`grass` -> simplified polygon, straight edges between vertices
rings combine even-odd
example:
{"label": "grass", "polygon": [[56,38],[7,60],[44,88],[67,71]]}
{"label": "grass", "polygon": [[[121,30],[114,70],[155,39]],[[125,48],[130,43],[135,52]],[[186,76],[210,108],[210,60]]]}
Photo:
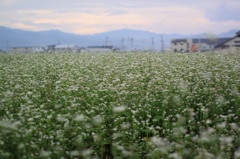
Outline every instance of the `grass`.
{"label": "grass", "polygon": [[225,159],[240,158],[240,53],[219,54],[215,53],[181,54],[136,53],[132,54],[109,54],[0,54],[0,158],[102,158],[106,159],[115,158],[146,158],[157,159],[161,158],[192,159],[207,159],[212,158]]}

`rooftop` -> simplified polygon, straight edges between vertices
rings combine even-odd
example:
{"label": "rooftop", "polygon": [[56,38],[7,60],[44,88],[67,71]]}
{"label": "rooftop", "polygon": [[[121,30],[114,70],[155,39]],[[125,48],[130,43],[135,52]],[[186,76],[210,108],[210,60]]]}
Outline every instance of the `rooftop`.
{"label": "rooftop", "polygon": [[[216,46],[221,44],[233,38],[219,38],[215,39],[199,38],[193,38],[192,41],[194,43],[205,43],[207,44]],[[174,40],[170,41],[174,43],[187,42],[187,39],[176,39]]]}
{"label": "rooftop", "polygon": [[113,49],[113,46],[88,46],[88,48],[104,48]]}

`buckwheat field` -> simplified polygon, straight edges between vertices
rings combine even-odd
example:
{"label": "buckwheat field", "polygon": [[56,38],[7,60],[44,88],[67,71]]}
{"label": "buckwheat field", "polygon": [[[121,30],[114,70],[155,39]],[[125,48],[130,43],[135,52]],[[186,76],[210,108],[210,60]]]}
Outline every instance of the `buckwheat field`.
{"label": "buckwheat field", "polygon": [[136,53],[122,54],[107,53],[104,54],[0,54],[0,158],[7,159],[66,159],[86,159],[123,159],[207,159],[240,159],[240,53],[223,54],[211,53],[174,54],[162,53]]}

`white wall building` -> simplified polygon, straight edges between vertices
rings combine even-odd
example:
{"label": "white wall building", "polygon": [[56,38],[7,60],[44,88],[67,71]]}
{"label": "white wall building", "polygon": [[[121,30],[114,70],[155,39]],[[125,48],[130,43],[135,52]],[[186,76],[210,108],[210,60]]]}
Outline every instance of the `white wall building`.
{"label": "white wall building", "polygon": [[81,53],[110,53],[114,51],[114,50],[113,46],[88,46],[90,47],[81,50]]}
{"label": "white wall building", "polygon": [[54,52],[59,53],[80,53],[80,48],[78,46],[74,45],[56,45],[55,48]]}
{"label": "white wall building", "polygon": [[197,39],[192,39],[188,38],[190,39],[175,39],[171,40],[171,51],[174,52],[190,52],[207,51],[212,50],[216,47],[215,46],[220,44],[232,38],[218,38],[213,40],[209,39],[205,39],[201,38]]}
{"label": "white wall building", "polygon": [[36,53],[45,52],[46,50],[46,48],[44,47],[40,47],[34,46],[36,47],[15,47],[11,48],[9,52],[12,53]]}
{"label": "white wall building", "polygon": [[215,49],[218,52],[236,52],[240,51],[240,31],[238,32],[237,32],[235,37],[231,38],[228,40],[216,46]]}

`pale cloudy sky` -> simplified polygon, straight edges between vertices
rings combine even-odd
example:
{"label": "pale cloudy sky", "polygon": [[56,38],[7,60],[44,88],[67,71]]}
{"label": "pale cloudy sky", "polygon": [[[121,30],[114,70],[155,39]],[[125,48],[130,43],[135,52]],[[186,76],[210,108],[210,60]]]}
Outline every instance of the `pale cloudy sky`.
{"label": "pale cloudy sky", "polygon": [[90,34],[103,32],[113,30],[127,28],[133,29],[146,30],[158,33],[169,33],[192,34],[207,32],[217,33],[216,34],[234,29],[240,29],[240,0],[0,0],[0,25],[8,27],[35,31],[57,29],[65,32],[83,34]]}

